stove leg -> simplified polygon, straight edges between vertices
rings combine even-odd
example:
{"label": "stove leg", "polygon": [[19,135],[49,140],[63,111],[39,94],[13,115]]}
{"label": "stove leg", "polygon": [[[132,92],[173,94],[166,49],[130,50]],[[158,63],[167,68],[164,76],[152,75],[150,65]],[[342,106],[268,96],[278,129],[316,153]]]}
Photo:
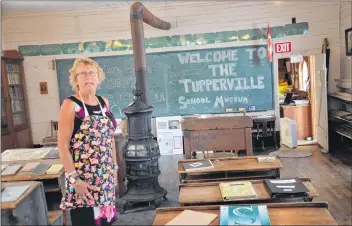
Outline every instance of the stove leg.
{"label": "stove leg", "polygon": [[157,199],[153,201],[153,206],[154,204],[155,208],[158,208],[159,207],[161,203],[161,199]]}
{"label": "stove leg", "polygon": [[166,195],[162,198],[164,201],[168,201],[168,197],[167,199]]}

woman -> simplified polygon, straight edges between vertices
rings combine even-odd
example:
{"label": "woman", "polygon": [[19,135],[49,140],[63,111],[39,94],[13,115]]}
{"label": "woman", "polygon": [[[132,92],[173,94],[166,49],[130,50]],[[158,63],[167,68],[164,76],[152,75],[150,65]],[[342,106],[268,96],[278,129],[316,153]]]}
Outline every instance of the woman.
{"label": "woman", "polygon": [[58,124],[58,146],[61,160],[65,169],[65,180],[66,192],[63,197],[60,208],[64,210],[70,210],[72,225],[110,225],[116,220],[115,197],[115,186],[117,182],[117,170],[115,146],[113,136],[116,126],[116,122],[113,115],[109,109],[109,102],[105,97],[97,96],[96,92],[98,85],[104,80],[104,74],[102,68],[93,60],[89,58],[77,58],[70,70],[69,80],[72,87],[77,93],[64,100],[61,107],[60,116]]}

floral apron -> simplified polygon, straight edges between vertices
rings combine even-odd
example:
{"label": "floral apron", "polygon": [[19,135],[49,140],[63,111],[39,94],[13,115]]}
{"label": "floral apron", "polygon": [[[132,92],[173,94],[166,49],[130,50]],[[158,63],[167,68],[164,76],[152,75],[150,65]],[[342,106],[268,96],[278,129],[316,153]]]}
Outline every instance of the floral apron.
{"label": "floral apron", "polygon": [[77,173],[83,181],[87,182],[94,189],[93,191],[88,189],[95,201],[94,203],[87,204],[75,193],[75,189],[69,180],[68,172],[65,172],[65,184],[66,192],[62,199],[60,207],[62,209],[70,209],[84,207],[94,207],[94,211],[95,219],[98,220],[102,217],[107,219],[109,223],[116,216],[115,201],[116,201],[114,187],[118,183],[114,181],[113,161],[112,152],[114,126],[110,119],[106,115],[104,110],[101,105],[99,100],[97,98],[103,116],[95,115],[90,116],[84,103],[83,99],[80,95],[83,104],[85,116],[79,129],[70,142],[70,151],[72,154],[75,167]]}

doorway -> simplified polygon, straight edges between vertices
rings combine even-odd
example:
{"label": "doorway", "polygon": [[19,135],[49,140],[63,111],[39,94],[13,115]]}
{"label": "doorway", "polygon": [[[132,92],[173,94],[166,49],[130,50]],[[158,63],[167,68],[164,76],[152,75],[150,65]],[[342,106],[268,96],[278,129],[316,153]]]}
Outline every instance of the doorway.
{"label": "doorway", "polygon": [[[297,56],[282,58],[278,59],[278,79],[277,81],[280,112],[280,130],[288,130],[282,126],[286,127],[290,124],[291,131],[295,131],[295,133],[288,137],[282,137],[281,140],[282,144],[291,148],[298,146],[316,144],[318,143],[318,131],[320,116],[318,107],[321,106],[320,99],[316,94],[319,89],[317,81],[317,75],[316,58],[315,54],[310,56]],[[287,125],[285,119],[290,119]]]}

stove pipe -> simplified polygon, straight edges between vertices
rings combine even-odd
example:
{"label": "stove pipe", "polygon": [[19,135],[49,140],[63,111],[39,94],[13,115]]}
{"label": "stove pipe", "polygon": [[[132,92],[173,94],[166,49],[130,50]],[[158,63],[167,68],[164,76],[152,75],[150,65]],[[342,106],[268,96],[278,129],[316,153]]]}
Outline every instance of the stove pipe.
{"label": "stove pipe", "polygon": [[147,72],[145,46],[143,27],[143,21],[154,27],[165,30],[170,28],[170,24],[158,18],[149,12],[140,2],[132,4],[130,13],[131,19],[132,43],[133,47],[136,82],[136,90],[133,91],[134,99],[130,105],[123,109],[123,111],[127,117],[128,129],[127,141],[123,148],[126,167],[127,191],[122,198],[126,202],[123,208],[125,209],[126,205],[143,202],[154,202],[155,206],[159,205],[162,198],[166,199],[167,191],[159,185],[158,178],[160,173],[158,160],[160,156],[160,151],[157,141],[153,139],[153,135],[151,132],[151,117],[153,108],[150,104],[149,93],[149,88],[147,82]]}
{"label": "stove pipe", "polygon": [[134,58],[134,62],[136,79],[136,83],[139,87],[142,93],[142,100],[145,104],[150,105],[149,87],[147,83],[147,69],[146,62],[145,43],[144,36],[143,21],[153,27],[164,30],[169,30],[171,26],[168,22],[162,20],[151,13],[142,3],[136,2],[131,6],[130,11],[130,20],[131,28],[132,42]]}

